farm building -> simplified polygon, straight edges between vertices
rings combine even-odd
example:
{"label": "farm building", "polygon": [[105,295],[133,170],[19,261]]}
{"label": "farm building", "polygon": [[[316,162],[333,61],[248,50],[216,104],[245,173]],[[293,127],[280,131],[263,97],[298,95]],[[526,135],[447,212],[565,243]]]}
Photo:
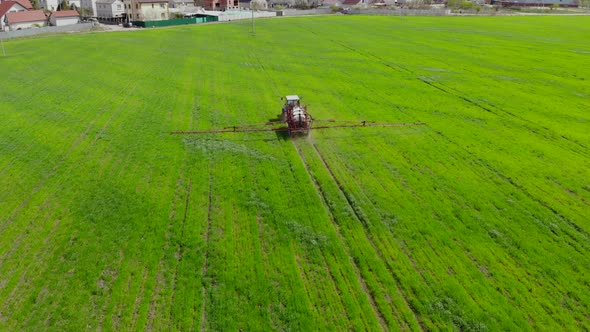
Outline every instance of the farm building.
{"label": "farm building", "polygon": [[[32,10],[33,8],[33,7],[29,0],[13,0],[23,7],[28,10]],[[4,1],[0,1],[1,2],[3,2]]]}
{"label": "farm building", "polygon": [[81,11],[84,17],[97,17],[97,0],[80,0],[80,8],[83,10]]}
{"label": "farm building", "polygon": [[189,0],[170,0],[169,3],[169,7],[172,8],[178,8],[182,9],[189,8],[196,8],[195,1]]}
{"label": "farm building", "polygon": [[4,30],[5,22],[5,17],[7,13],[12,12],[17,12],[26,11],[30,8],[27,8],[22,4],[16,1],[3,1],[5,2],[0,2],[0,30]]}
{"label": "farm building", "polygon": [[346,7],[357,6],[366,6],[368,1],[366,0],[344,0],[346,1],[342,2],[342,6]]}
{"label": "farm building", "polygon": [[30,28],[35,27],[41,27],[47,25],[47,18],[45,14],[42,10],[31,10],[33,11],[28,11],[12,12],[6,13],[4,20],[5,24],[5,29],[6,27],[11,31]]}
{"label": "farm building", "polygon": [[239,8],[239,0],[204,0],[203,7],[207,10],[220,10],[235,9]]}
{"label": "farm building", "polygon": [[492,1],[492,4],[500,5],[504,7],[550,7],[555,5],[559,5],[559,7],[578,7],[578,0],[508,0],[506,1]]}
{"label": "farm building", "polygon": [[60,0],[39,0],[39,4],[40,8],[50,10],[50,11],[57,10],[60,2]]}
{"label": "farm building", "polygon": [[96,0],[97,17],[101,20],[106,20],[111,21],[122,20],[126,17],[125,10],[125,5],[122,0]]}
{"label": "farm building", "polygon": [[75,24],[79,23],[80,19],[80,14],[75,10],[67,10],[65,11],[55,11],[51,13],[49,20],[52,26],[62,26]]}
{"label": "farm building", "polygon": [[125,0],[124,5],[126,9],[128,17],[133,21],[151,21],[168,20],[170,16],[169,11],[169,0]]}

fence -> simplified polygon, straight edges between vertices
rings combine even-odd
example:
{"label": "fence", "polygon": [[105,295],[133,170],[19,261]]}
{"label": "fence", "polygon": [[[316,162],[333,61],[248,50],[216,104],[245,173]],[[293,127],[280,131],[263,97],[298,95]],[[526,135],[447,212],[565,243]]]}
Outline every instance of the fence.
{"label": "fence", "polygon": [[401,8],[392,10],[390,9],[352,9],[346,10],[346,14],[353,14],[376,15],[387,15],[410,16],[444,16],[452,14],[450,9],[411,9]]}
{"label": "fence", "polygon": [[8,39],[49,33],[79,32],[89,31],[93,28],[93,23],[80,23],[76,24],[56,27],[48,27],[34,28],[19,30],[4,32],[0,32],[1,37],[4,39]]}
{"label": "fence", "polygon": [[215,16],[206,16],[204,17],[198,17],[190,18],[176,19],[156,21],[134,21],[131,23],[135,26],[144,27],[159,27],[180,25],[193,24],[211,22],[215,22],[219,19]]}
{"label": "fence", "polygon": [[295,16],[310,15],[314,15],[329,14],[333,11],[329,8],[317,8],[319,9],[315,9],[301,10],[291,9],[281,10],[277,11],[277,16]]}
{"label": "fence", "polygon": [[275,12],[265,11],[254,11],[253,13],[250,11],[227,11],[225,12],[218,12],[219,21],[227,21],[238,20],[251,19],[253,15],[255,17],[253,18],[273,17],[277,16]]}

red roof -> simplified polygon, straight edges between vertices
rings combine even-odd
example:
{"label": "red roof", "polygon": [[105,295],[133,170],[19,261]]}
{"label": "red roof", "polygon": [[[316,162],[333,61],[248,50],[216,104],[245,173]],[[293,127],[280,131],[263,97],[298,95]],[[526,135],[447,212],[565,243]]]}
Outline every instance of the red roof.
{"label": "red roof", "polygon": [[33,11],[10,12],[6,13],[6,17],[8,24],[20,23],[40,21],[45,21],[47,18],[42,10],[31,10]]}
{"label": "red roof", "polygon": [[64,11],[55,11],[51,13],[51,16],[54,17],[58,18],[59,17],[77,17],[81,15],[75,10],[66,10]]}
{"label": "red roof", "polygon": [[33,7],[30,2],[29,0],[14,0],[14,1],[19,3],[22,6],[27,9],[33,9]]}
{"label": "red roof", "polygon": [[0,17],[4,16],[13,5],[17,3],[14,1],[3,1],[5,2],[0,2]]}

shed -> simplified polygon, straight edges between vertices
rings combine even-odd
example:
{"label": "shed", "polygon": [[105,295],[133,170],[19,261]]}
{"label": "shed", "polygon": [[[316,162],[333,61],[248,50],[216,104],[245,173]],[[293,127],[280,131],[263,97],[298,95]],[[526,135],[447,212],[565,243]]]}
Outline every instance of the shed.
{"label": "shed", "polygon": [[31,11],[9,12],[5,14],[5,22],[8,27],[10,31],[29,28],[37,26],[41,27],[47,25],[47,18],[45,14],[42,10],[33,10]]}
{"label": "shed", "polygon": [[123,18],[125,15],[125,5],[122,0],[96,0],[97,16],[100,19],[110,19]]}
{"label": "shed", "polygon": [[16,2],[27,10],[32,10],[33,8],[33,7],[29,0],[12,0]]}
{"label": "shed", "polygon": [[16,1],[3,1],[5,2],[0,2],[0,30],[4,30],[5,21],[5,17],[6,13],[11,12],[16,12],[29,10],[24,5]]}
{"label": "shed", "polygon": [[75,24],[79,23],[80,19],[80,14],[75,10],[67,10],[63,11],[55,11],[51,13],[50,18],[50,22],[52,26],[62,26]]}
{"label": "shed", "polygon": [[365,0],[345,0],[342,4],[343,7],[360,6],[362,6],[366,4]]}

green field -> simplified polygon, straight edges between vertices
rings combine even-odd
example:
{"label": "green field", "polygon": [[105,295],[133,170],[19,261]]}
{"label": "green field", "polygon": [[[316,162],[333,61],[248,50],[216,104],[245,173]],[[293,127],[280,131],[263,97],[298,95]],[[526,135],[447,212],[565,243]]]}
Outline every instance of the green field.
{"label": "green field", "polygon": [[[401,17],[337,16],[258,20],[254,36],[248,22],[109,33],[76,34],[4,41],[7,56],[0,58],[0,331],[51,331],[113,330],[181,331],[356,330],[589,330],[590,320],[590,17]],[[307,139],[290,140],[272,132],[195,136],[170,136],[170,130],[195,130],[265,122],[280,114],[281,95],[299,94],[317,119],[427,122],[426,127],[370,128],[316,131]]]}

